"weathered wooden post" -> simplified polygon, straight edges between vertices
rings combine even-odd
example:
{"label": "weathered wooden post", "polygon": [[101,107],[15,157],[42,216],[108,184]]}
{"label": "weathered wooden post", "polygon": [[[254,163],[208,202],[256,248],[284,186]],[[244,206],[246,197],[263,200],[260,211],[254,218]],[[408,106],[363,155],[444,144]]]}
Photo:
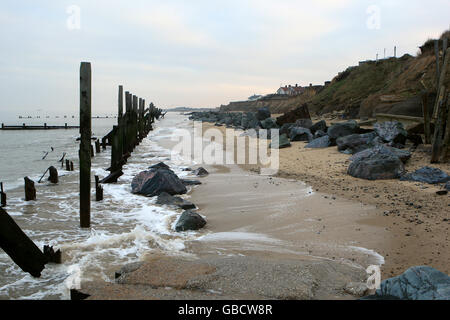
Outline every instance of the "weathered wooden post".
{"label": "weathered wooden post", "polygon": [[97,154],[101,152],[100,145],[100,141],[98,138],[95,142],[96,154],[97,152]]}
{"label": "weathered wooden post", "polygon": [[6,207],[6,193],[4,191],[3,186],[3,182],[0,182],[0,207]]}
{"label": "weathered wooden post", "polygon": [[72,161],[70,161],[70,171],[74,171],[74,165]]}
{"label": "weathered wooden post", "polygon": [[90,150],[91,146],[91,64],[87,62],[82,62],[80,69],[80,133],[81,137],[80,142],[79,156],[80,168],[80,224],[81,228],[90,228],[90,200],[91,178],[91,154]]}
{"label": "weathered wooden post", "polygon": [[96,174],[95,176],[95,181],[96,197],[96,201],[102,201],[103,199],[103,189],[99,182],[99,178]]}
{"label": "weathered wooden post", "polygon": [[44,255],[41,251],[20,228],[16,223],[9,215],[6,211],[0,208],[0,246],[22,270],[29,273],[34,277],[40,277],[42,271],[45,267],[46,259]]}
{"label": "weathered wooden post", "polygon": [[124,153],[124,134],[123,113],[123,86],[119,84],[118,103],[118,140],[119,148],[118,148],[120,156],[121,158]]}
{"label": "weathered wooden post", "polygon": [[94,149],[92,144],[90,144],[90,153],[91,157],[94,157]]}
{"label": "weathered wooden post", "polygon": [[439,40],[434,40],[435,57],[436,61],[436,82],[437,90],[439,90],[439,85],[440,71],[440,67],[439,50]]}
{"label": "weathered wooden post", "polygon": [[52,183],[57,184],[58,182],[58,173],[57,169],[53,166],[50,166],[48,170],[49,172],[49,176],[48,181],[50,181]]}
{"label": "weathered wooden post", "polygon": [[25,201],[31,201],[36,200],[36,191],[34,183],[34,181],[33,181],[27,177],[24,178],[25,184]]}
{"label": "weathered wooden post", "polygon": [[126,108],[125,119],[123,120],[124,126],[124,144],[125,150],[124,148],[124,153],[130,152],[131,150],[131,117],[132,101],[132,97],[131,95],[128,91],[124,94],[126,94],[126,101],[125,99],[126,104]]}
{"label": "weathered wooden post", "polygon": [[66,170],[67,171],[71,171],[70,168],[70,162],[67,158],[65,162]]}
{"label": "weathered wooden post", "polygon": [[137,144],[137,113],[138,105],[137,107],[138,101],[138,97],[135,95],[133,95],[133,102],[132,107],[133,105],[132,114],[132,131],[133,151],[136,146]]}

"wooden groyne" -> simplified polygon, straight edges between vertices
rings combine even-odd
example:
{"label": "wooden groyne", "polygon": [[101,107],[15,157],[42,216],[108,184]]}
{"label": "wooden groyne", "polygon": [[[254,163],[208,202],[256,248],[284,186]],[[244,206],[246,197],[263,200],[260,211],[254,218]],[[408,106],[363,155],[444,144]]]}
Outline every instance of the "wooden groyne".
{"label": "wooden groyne", "polygon": [[75,129],[80,127],[78,126],[70,126],[66,123],[65,125],[61,126],[50,126],[45,123],[41,126],[42,125],[27,125],[24,123],[21,125],[5,125],[2,122],[0,130],[44,130],[65,129]]}

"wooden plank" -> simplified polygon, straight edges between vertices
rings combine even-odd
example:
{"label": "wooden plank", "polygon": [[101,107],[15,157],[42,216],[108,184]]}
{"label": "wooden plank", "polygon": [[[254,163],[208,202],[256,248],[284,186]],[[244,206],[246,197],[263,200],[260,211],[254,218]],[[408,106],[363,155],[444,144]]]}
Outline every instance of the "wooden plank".
{"label": "wooden plank", "polygon": [[47,261],[43,253],[25,233],[21,229],[5,210],[0,207],[0,246],[5,252],[24,272],[28,272],[34,277],[40,277]]}
{"label": "wooden plank", "polygon": [[91,142],[90,144],[92,130],[91,127],[91,64],[87,62],[82,62],[80,69],[80,135],[81,135],[79,152],[80,172],[80,224],[81,228],[90,228],[90,201],[91,179],[91,153],[90,155]]}

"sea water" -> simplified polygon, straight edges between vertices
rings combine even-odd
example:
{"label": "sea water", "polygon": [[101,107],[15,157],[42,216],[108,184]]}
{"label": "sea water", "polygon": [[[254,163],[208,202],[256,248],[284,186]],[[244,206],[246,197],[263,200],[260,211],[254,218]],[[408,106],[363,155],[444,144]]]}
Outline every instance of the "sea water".
{"label": "sea water", "polygon": [[[169,138],[177,128],[188,127],[187,117],[169,112],[165,118],[155,124],[154,129],[135,150],[123,169],[124,174],[117,183],[104,185],[104,200],[100,202],[91,201],[91,229],[79,229],[79,195],[78,154],[79,144],[76,140],[79,135],[79,129],[0,131],[0,179],[4,184],[8,199],[6,210],[41,250],[45,244],[62,250],[63,264],[47,264],[40,278],[34,278],[20,268],[0,249],[0,299],[69,299],[69,289],[77,285],[77,281],[101,280],[113,281],[114,272],[127,263],[138,261],[142,255],[153,250],[160,250],[173,254],[181,253],[185,242],[198,238],[197,232],[177,233],[173,227],[182,211],[155,204],[156,199],[132,194],[130,183],[136,174],[161,161],[167,163],[181,178],[190,174],[182,169],[193,164],[190,159],[176,159],[171,156],[171,152],[161,141]],[[92,159],[92,183],[94,174],[104,178],[110,173],[104,169],[110,166],[110,146]],[[92,119],[93,135],[101,138],[110,131],[118,119]],[[37,192],[37,201],[24,202],[24,176],[34,179]],[[39,184],[39,179],[47,168],[53,165],[59,170],[59,182],[56,186],[49,183],[46,175]],[[65,152],[65,158],[74,162],[75,171],[68,173],[59,161]],[[59,119],[64,123],[47,123],[51,125],[77,124],[72,120]],[[96,199],[93,187],[92,190],[92,199]]]}

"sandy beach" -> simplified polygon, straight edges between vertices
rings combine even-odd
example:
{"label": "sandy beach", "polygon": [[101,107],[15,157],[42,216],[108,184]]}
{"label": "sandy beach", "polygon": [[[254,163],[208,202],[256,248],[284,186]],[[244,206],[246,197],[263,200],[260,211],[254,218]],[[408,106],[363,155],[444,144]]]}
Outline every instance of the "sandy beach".
{"label": "sandy beach", "polygon": [[[116,281],[83,283],[82,291],[90,294],[89,299],[353,299],[359,297],[345,289],[350,283],[365,283],[368,276],[365,270],[369,265],[380,265],[383,279],[400,274],[413,265],[427,265],[447,273],[450,259],[447,247],[450,204],[449,197],[435,195],[439,187],[395,180],[377,181],[364,181],[346,175],[349,156],[338,152],[336,147],[324,149],[304,149],[304,142],[293,142],[291,148],[280,149],[280,169],[276,176],[262,176],[258,165],[204,165],[210,174],[186,196],[197,205],[199,213],[207,219],[207,225],[196,240],[187,242],[185,250],[180,254],[168,256],[162,252],[153,251],[141,257],[140,262],[126,266],[118,272]],[[416,149],[406,168],[410,171],[427,164],[427,146]],[[441,169],[449,171],[448,165],[440,165]],[[204,124],[204,130],[211,128],[211,124]],[[165,141],[167,148],[174,142]],[[226,127],[214,127],[224,132]]]}

